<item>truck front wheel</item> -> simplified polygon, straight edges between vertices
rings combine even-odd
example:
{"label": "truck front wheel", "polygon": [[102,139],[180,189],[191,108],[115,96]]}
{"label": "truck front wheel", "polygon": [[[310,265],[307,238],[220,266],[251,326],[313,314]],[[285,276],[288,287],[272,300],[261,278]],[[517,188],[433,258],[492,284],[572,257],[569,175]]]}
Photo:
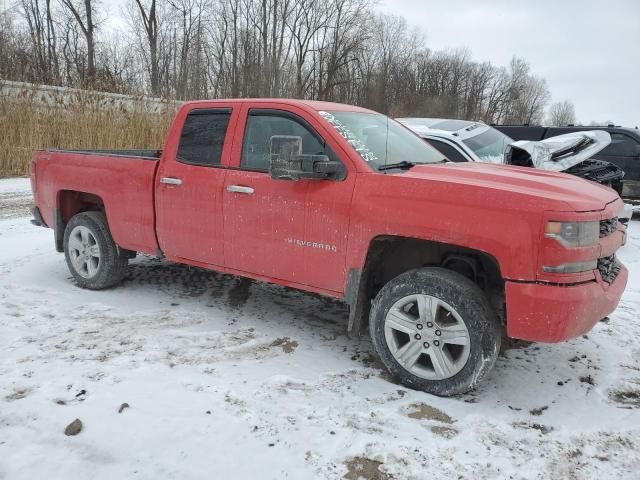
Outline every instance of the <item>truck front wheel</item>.
{"label": "truck front wheel", "polygon": [[126,273],[128,258],[116,245],[110,233],[105,215],[101,212],[84,212],[73,216],[65,228],[64,237],[64,249],[67,265],[78,286],[88,289],[99,290],[114,286],[121,282]]}
{"label": "truck front wheel", "polygon": [[451,396],[469,391],[491,370],[500,349],[501,329],[497,316],[480,288],[464,276],[442,268],[421,268],[399,275],[384,286],[373,301],[370,318],[370,332],[374,347],[387,369],[402,383],[408,387],[441,396]]}

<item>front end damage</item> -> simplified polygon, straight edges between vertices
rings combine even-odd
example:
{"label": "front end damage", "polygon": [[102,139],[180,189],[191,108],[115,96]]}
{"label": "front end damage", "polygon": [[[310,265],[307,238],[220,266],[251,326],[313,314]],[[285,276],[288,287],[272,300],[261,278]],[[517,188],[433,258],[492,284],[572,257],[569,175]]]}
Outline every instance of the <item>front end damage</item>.
{"label": "front end damage", "polygon": [[611,143],[611,138],[608,132],[602,131],[582,131],[556,136],[540,141],[516,141],[507,146],[505,152],[505,164],[533,167],[553,171],[562,172],[589,159],[602,150]]}
{"label": "front end damage", "polygon": [[[623,179],[626,173],[619,167],[609,162],[591,158],[611,143],[610,133],[603,131],[595,130],[577,132],[556,136],[540,141],[518,141],[510,144],[505,148],[504,159],[506,164],[531,167],[552,171],[563,172],[612,188],[621,196],[623,195]],[[622,218],[626,221],[631,217],[630,206],[625,206],[625,211]]]}
{"label": "front end damage", "polygon": [[609,162],[593,159],[589,159],[567,169],[564,172],[586,179],[613,189],[622,197],[623,182],[622,184],[625,173],[621,168]]}

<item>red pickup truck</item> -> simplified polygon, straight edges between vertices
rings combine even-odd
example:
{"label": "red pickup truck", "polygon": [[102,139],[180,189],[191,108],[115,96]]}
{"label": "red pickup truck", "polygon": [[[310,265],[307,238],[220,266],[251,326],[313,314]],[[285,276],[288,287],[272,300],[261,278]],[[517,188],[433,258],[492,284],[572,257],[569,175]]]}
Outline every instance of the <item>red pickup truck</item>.
{"label": "red pickup truck", "polygon": [[627,269],[616,259],[615,252],[625,241],[625,230],[616,217],[624,205],[615,191],[569,175],[516,167],[474,163],[452,163],[400,124],[380,114],[357,107],[331,103],[294,100],[237,99],[185,103],[177,113],[162,151],[36,151],[32,165],[32,186],[35,198],[34,223],[54,228],[56,250],[64,252],[69,269],[80,288],[99,289],[115,286],[125,277],[127,262],[139,252],[161,256],[169,260],[284,285],[344,300],[349,305],[348,332],[355,336],[368,326],[375,349],[386,367],[405,385],[442,396],[469,391],[490,371],[499,351],[502,335],[531,341],[557,342],[581,335],[616,308],[627,281]]}

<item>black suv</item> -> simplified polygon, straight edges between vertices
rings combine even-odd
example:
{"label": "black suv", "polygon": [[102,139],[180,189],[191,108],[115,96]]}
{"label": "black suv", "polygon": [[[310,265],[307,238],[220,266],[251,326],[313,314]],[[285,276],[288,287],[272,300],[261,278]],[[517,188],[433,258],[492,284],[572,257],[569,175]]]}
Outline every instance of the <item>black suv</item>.
{"label": "black suv", "polygon": [[608,132],[611,136],[612,141],[610,145],[591,158],[606,161],[618,166],[625,172],[622,195],[626,198],[640,199],[640,130],[611,125],[605,126],[577,126],[557,127],[502,125],[492,125],[497,129],[515,140],[530,140],[537,141],[563,134],[579,131],[592,130],[603,130]]}

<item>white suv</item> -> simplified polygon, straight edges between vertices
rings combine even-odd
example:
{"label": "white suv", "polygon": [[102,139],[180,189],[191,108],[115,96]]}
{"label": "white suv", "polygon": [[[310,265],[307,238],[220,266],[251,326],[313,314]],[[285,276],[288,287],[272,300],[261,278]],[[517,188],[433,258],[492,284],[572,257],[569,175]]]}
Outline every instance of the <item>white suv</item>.
{"label": "white suv", "polygon": [[461,120],[456,120],[429,118],[398,118],[397,120],[413,131],[437,149],[450,160],[457,162],[473,161],[495,163],[505,163],[504,154],[507,146],[515,141],[497,130],[483,123]]}

